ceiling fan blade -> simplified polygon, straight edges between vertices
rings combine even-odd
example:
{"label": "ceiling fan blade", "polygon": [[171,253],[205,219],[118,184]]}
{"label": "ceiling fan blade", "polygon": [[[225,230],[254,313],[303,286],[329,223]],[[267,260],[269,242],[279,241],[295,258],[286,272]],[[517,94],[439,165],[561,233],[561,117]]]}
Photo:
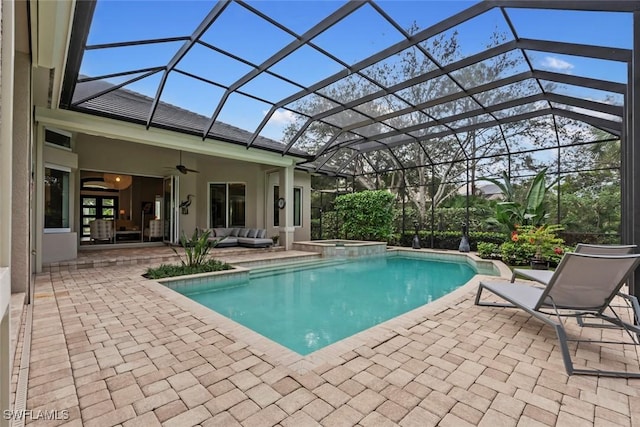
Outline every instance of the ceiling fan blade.
{"label": "ceiling fan blade", "polygon": [[199,171],[187,168],[184,169],[189,172],[199,173]]}

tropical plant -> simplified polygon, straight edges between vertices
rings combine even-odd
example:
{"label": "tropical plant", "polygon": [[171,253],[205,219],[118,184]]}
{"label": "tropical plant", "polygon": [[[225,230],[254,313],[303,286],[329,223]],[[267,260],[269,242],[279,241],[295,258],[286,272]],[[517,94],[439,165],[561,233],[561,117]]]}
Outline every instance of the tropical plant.
{"label": "tropical plant", "polygon": [[534,177],[524,199],[523,203],[515,200],[516,196],[514,188],[507,173],[503,171],[502,181],[491,178],[481,178],[481,180],[492,182],[500,188],[505,197],[505,201],[496,204],[495,221],[503,226],[509,232],[515,231],[517,225],[526,225],[539,226],[544,225],[549,215],[546,210],[545,203],[545,197],[548,191],[555,183],[555,181],[547,186],[545,181],[547,168],[544,168]]}
{"label": "tropical plant", "polygon": [[191,238],[187,238],[185,233],[183,231],[180,239],[180,243],[184,250],[184,259],[173,246],[172,249],[179,258],[183,266],[188,267],[193,267],[201,265],[205,263],[209,252],[211,248],[217,246],[217,241],[209,243],[210,229],[200,233],[196,228]]}
{"label": "tropical plant", "polygon": [[179,265],[163,264],[156,268],[148,268],[145,277],[153,279],[218,271],[233,269],[229,264],[208,257],[210,249],[217,245],[220,240],[209,242],[210,231],[207,230],[201,233],[196,228],[191,238],[187,238],[183,231],[180,241],[184,251],[184,257],[178,253],[176,249],[171,247],[175,254],[179,257],[181,264]]}

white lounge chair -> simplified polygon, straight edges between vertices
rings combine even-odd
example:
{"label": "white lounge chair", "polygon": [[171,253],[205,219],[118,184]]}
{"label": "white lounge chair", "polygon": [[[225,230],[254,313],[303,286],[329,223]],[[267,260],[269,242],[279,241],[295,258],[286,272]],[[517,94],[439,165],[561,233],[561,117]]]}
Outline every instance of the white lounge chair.
{"label": "white lounge chair", "polygon": [[164,238],[163,221],[161,220],[149,220],[149,228],[145,230],[145,234],[149,241],[155,238]]}
{"label": "white lounge chair", "polygon": [[[630,254],[635,253],[638,245],[600,245],[579,243],[576,247],[575,252],[576,253],[611,255]],[[532,280],[546,285],[553,275],[553,271],[547,270],[541,270],[519,269],[515,268],[510,282],[514,282],[517,276],[530,280]]]}
{"label": "white lounge chair", "polygon": [[100,242],[105,242],[105,241],[110,243],[114,241],[115,234],[114,229],[114,220],[95,219],[89,223],[90,229],[90,238],[93,243]]}
{"label": "white lounge chair", "polygon": [[[627,372],[586,369],[574,369],[568,346],[568,341],[605,342],[588,340],[568,339],[561,317],[593,317],[609,322],[610,326],[623,328],[628,334],[632,342],[606,342],[608,343],[640,345],[640,321],[638,317],[640,307],[635,296],[623,294],[619,292],[628,276],[632,273],[640,262],[640,254],[616,255],[602,255],[578,253],[566,253],[545,287],[525,282],[516,282],[516,285],[506,282],[480,282],[475,301],[475,305],[520,308],[538,319],[555,328],[558,338],[566,371],[569,375],[575,374],[635,378],[640,378],[640,372]],[[635,325],[622,320],[611,305],[612,300],[617,296],[624,297],[633,312]],[[481,301],[481,296],[484,289],[509,302],[510,304]],[[613,315],[604,314],[607,308]],[[593,326],[578,322],[582,326]]]}

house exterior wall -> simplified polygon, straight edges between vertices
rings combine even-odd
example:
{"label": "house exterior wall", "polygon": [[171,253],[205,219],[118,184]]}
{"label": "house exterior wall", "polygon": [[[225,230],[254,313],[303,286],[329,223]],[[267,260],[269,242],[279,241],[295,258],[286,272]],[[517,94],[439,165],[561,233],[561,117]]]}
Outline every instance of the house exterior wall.
{"label": "house exterior wall", "polygon": [[[209,183],[230,183],[234,182],[246,184],[246,215],[245,219],[247,227],[269,228],[268,224],[274,224],[267,217],[271,211],[265,206],[272,206],[268,200],[271,196],[266,187],[267,171],[274,167],[249,162],[182,152],[182,163],[189,168],[198,170],[198,173],[179,174],[179,199],[184,202],[189,194],[195,195],[187,214],[180,213],[180,229],[189,236],[195,228],[209,228]],[[73,137],[74,151],[78,156],[78,169],[83,170],[105,171],[136,175],[160,177],[172,174],[180,160],[178,151],[174,150],[84,134],[78,134]],[[308,240],[310,235],[310,177],[305,173],[295,173],[295,186],[303,187],[303,227],[296,229],[295,240]],[[79,199],[76,195],[74,211],[79,212]],[[76,190],[79,195],[79,179],[76,179]],[[79,226],[79,217],[74,223],[76,231]],[[278,233],[274,231],[270,236]]]}

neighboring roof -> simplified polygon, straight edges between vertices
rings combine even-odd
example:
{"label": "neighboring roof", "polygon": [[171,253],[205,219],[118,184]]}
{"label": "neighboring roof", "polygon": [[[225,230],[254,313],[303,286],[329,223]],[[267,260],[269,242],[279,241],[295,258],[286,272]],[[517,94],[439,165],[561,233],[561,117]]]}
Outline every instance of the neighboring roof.
{"label": "neighboring roof", "polygon": [[[640,9],[639,1],[497,0],[479,2],[444,19],[418,29],[399,23],[397,11],[402,8],[411,19],[426,19],[417,11],[426,4],[430,16],[456,2],[388,2],[378,1],[314,2],[252,2],[223,0],[215,2],[111,2],[77,1],[60,108],[84,111],[199,135],[205,140],[213,138],[292,155],[308,154],[310,161],[304,166],[310,171],[344,175],[379,173],[481,159],[504,158],[587,143],[594,133],[606,134],[603,140],[620,138],[626,125],[625,104],[633,43],[584,42],[578,38],[553,38],[562,20],[545,34],[535,33],[530,17],[541,11],[574,13],[564,20],[582,28],[599,27],[632,34],[615,20],[625,14],[624,25],[632,27],[632,14]],[[266,131],[285,120],[290,124],[278,142]],[[128,24],[104,27],[109,18],[107,11],[132,21]],[[173,12],[166,28],[153,26],[161,10]],[[98,81],[110,83],[112,91],[92,91],[83,87]],[[574,60],[585,64],[583,70],[605,70],[599,73],[578,73],[572,68]],[[145,86],[144,96],[121,90]],[[134,36],[126,31],[139,19]],[[123,11],[128,7],[138,7],[137,14]],[[79,77],[79,73],[91,74],[91,81]],[[93,29],[95,11],[99,24]],[[455,36],[456,42],[443,48]]]}
{"label": "neighboring roof", "polygon": [[[477,192],[484,197],[490,200],[498,200],[503,198],[503,193],[501,189],[497,185],[492,183],[480,184],[476,183],[474,187]],[[466,195],[467,189],[467,185],[462,185],[458,190],[458,194],[462,195]],[[473,184],[468,184],[470,190]]]}

